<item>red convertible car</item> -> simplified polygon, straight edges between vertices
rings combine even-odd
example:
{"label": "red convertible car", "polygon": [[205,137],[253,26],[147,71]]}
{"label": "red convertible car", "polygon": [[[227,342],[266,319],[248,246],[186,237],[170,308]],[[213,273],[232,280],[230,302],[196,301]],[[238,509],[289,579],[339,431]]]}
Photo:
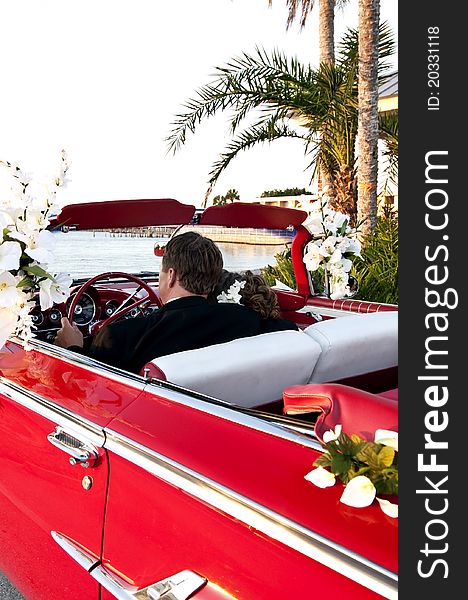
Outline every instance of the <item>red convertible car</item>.
{"label": "red convertible car", "polygon": [[[37,335],[26,352],[20,339],[10,339],[0,352],[0,569],[28,600],[89,599],[238,599],[323,598],[357,600],[397,597],[397,520],[386,515],[376,502],[365,508],[353,508],[340,502],[343,485],[320,489],[304,478],[323,451],[321,434],[341,423],[343,430],[370,439],[377,428],[397,430],[397,307],[349,299],[336,301],[313,296],[301,253],[310,236],[302,224],[307,214],[296,210],[238,203],[205,209],[198,224],[282,229],[291,226],[296,230],[292,251],[298,290],[276,290],[283,315],[299,324],[301,330],[270,333],[205,348],[163,356],[148,363],[137,376],[52,344],[60,317],[68,312],[87,336],[96,322],[110,318],[127,318],[159,308],[158,274],[107,273],[75,283],[70,303],[41,312],[38,304],[36,310]],[[191,223],[195,208],[169,199],[71,205],[63,209],[54,225],[76,230]]]}

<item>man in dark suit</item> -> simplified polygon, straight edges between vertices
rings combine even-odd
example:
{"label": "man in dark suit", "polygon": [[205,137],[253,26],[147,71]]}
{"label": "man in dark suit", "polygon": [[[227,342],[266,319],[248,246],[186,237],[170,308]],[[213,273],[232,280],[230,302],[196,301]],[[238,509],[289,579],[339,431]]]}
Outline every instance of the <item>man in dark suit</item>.
{"label": "man in dark suit", "polygon": [[105,363],[133,372],[138,373],[145,364],[156,357],[230,341],[234,339],[285,329],[297,329],[295,324],[284,319],[263,319],[259,313],[242,305],[233,303],[210,304],[206,299],[213,291],[219,280],[223,266],[222,254],[214,242],[194,232],[187,232],[171,239],[166,246],[159,277],[159,292],[163,307],[149,315],[112,323],[98,331],[88,350],[83,350],[83,336],[76,326],[72,326],[66,318],[62,319],[62,326],[57,335],[55,344],[85,353]]}

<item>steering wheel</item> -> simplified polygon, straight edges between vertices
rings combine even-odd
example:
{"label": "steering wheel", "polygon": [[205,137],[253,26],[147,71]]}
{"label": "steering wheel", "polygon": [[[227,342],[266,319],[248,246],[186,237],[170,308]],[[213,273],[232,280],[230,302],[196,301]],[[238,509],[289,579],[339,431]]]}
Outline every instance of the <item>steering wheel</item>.
{"label": "steering wheel", "polygon": [[107,272],[95,276],[87,280],[77,291],[70,305],[67,316],[69,321],[73,322],[74,311],[80,298],[91,285],[103,279],[109,280],[118,279],[124,279],[128,281],[136,283],[138,287],[124,303],[143,289],[147,292],[147,296],[140,298],[126,306],[122,306],[115,312],[107,318],[94,324],[92,328],[92,333],[96,333],[102,327],[111,323],[124,315],[136,307],[149,300],[161,307],[162,303],[159,297],[155,292],[153,288],[143,280],[136,276],[122,272]]}

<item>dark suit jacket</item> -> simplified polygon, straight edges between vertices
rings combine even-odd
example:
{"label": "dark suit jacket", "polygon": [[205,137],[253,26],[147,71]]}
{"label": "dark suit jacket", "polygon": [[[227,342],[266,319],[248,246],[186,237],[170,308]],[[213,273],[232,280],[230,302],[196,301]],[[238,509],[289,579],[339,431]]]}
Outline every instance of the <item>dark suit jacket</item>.
{"label": "dark suit jacket", "polygon": [[257,335],[263,333],[290,329],[297,330],[295,323],[286,319],[263,319],[256,311],[237,304],[229,303],[211,304],[201,296],[191,296],[177,299],[166,304],[162,308],[147,316],[116,322],[104,327],[98,332],[86,354],[108,364],[133,372],[138,373],[145,364],[156,357],[226,342],[239,338]]}

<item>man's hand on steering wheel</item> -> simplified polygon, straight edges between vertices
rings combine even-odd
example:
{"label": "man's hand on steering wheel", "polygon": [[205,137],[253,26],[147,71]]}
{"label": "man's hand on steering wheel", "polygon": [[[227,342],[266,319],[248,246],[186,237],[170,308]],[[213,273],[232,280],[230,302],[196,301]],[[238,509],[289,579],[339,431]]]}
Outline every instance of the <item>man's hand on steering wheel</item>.
{"label": "man's hand on steering wheel", "polygon": [[62,327],[58,331],[53,344],[66,348],[73,346],[83,347],[83,335],[76,324],[71,324],[67,317],[63,317],[61,320]]}
{"label": "man's hand on steering wheel", "polygon": [[134,275],[121,272],[107,272],[95,276],[86,281],[77,291],[70,305],[68,313],[68,320],[73,323],[74,312],[79,300],[86,290],[93,284],[102,279],[108,281],[114,279],[123,279],[137,284],[139,288],[126,300],[128,301],[142,289],[147,292],[147,296],[126,304],[126,301],[109,317],[99,322],[93,324],[92,332],[89,333],[95,334],[100,328],[111,323],[115,320],[123,316],[129,312],[134,308],[149,301],[156,304],[161,308],[162,305],[159,297],[151,286],[142,279]]}

